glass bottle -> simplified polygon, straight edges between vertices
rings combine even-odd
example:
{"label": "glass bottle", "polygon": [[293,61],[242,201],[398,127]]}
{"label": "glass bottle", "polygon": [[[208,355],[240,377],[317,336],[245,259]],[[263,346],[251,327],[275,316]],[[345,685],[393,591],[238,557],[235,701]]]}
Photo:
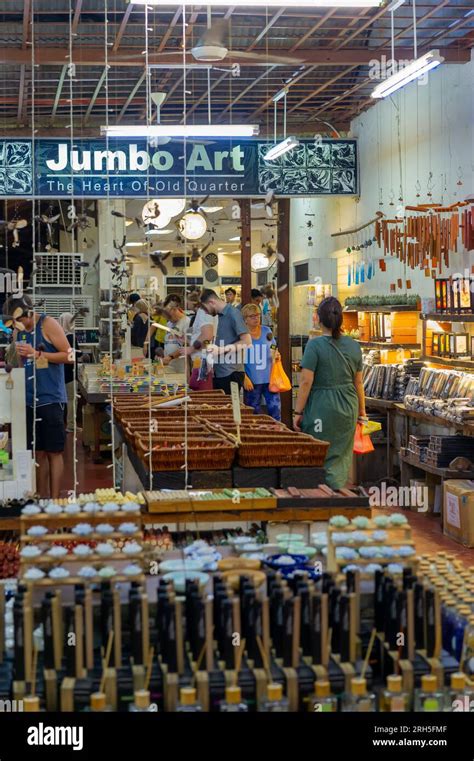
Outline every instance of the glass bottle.
{"label": "glass bottle", "polygon": [[267,697],[262,700],[259,710],[261,712],[289,712],[289,702],[287,698],[283,696],[283,686],[278,683],[271,683],[267,685]]}
{"label": "glass bottle", "polygon": [[248,705],[242,700],[241,693],[241,688],[237,686],[228,686],[225,691],[225,700],[220,702],[220,712],[226,712],[230,713],[235,712],[248,712]]}
{"label": "glass bottle", "polygon": [[464,631],[467,624],[467,620],[470,614],[470,609],[466,606],[460,606],[457,607],[457,612],[455,617],[453,631],[453,640],[451,654],[460,662],[464,638]]}
{"label": "glass bottle", "polygon": [[21,701],[23,705],[23,712],[40,712],[40,700],[38,696],[29,695],[24,697]]}
{"label": "glass bottle", "polygon": [[469,614],[467,621],[467,628],[464,633],[464,643],[465,647],[464,656],[464,670],[467,675],[472,678],[474,671],[474,616]]}
{"label": "glass bottle", "polygon": [[452,652],[453,638],[455,618],[456,614],[455,609],[455,601],[453,597],[448,597],[443,601],[441,623],[442,621],[442,643],[443,649],[450,653]]}
{"label": "glass bottle", "polygon": [[186,687],[180,689],[180,701],[177,706],[176,711],[179,712],[202,712],[202,708],[201,704],[197,701],[196,688]]}
{"label": "glass bottle", "polygon": [[467,684],[467,677],[465,673],[461,672],[451,674],[450,682],[450,689],[448,689],[446,696],[445,711],[450,712],[474,712],[474,691]]}
{"label": "glass bottle", "polygon": [[151,712],[155,711],[155,707],[151,708],[150,699],[150,692],[145,689],[141,689],[134,692],[134,702],[129,705],[129,712]]}
{"label": "glass bottle", "polygon": [[389,675],[387,678],[387,687],[382,693],[380,706],[380,710],[386,712],[408,712],[410,709],[410,697],[409,693],[402,690],[402,677],[398,675]]}
{"label": "glass bottle", "polygon": [[350,693],[345,695],[343,699],[343,712],[375,712],[376,710],[377,699],[375,694],[367,691],[367,683],[365,677],[353,677],[351,680],[351,688]]}
{"label": "glass bottle", "polygon": [[105,693],[101,692],[97,692],[90,695],[90,711],[95,712],[112,712],[112,707],[106,703],[106,697]]}
{"label": "glass bottle", "polygon": [[315,712],[337,712],[338,708],[338,703],[337,698],[333,695],[331,695],[329,681],[325,680],[318,680],[315,684],[315,694],[310,702],[310,711]]}
{"label": "glass bottle", "polygon": [[444,692],[438,689],[438,681],[435,675],[430,674],[428,675],[423,675],[421,679],[421,688],[415,691],[415,699],[414,710],[417,712],[435,712],[444,710]]}

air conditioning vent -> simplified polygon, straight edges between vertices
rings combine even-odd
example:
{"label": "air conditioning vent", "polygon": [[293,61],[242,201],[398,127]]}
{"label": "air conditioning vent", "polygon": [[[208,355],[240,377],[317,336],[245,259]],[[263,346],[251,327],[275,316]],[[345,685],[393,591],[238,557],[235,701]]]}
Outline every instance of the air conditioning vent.
{"label": "air conditioning vent", "polygon": [[82,263],[83,259],[83,255],[79,253],[56,253],[50,254],[46,253],[44,254],[36,255],[36,264],[38,268],[35,281],[37,287],[44,286],[50,288],[61,288],[82,287],[85,268],[75,265],[75,262]]}
{"label": "air conditioning vent", "polygon": [[57,319],[63,312],[68,312],[73,314],[81,307],[85,307],[89,309],[89,313],[84,316],[78,316],[76,319],[76,327],[86,327],[95,325],[94,312],[93,297],[76,295],[73,300],[72,296],[62,296],[54,294],[45,295],[36,290],[36,296],[37,300],[44,300],[44,304],[37,310]]}

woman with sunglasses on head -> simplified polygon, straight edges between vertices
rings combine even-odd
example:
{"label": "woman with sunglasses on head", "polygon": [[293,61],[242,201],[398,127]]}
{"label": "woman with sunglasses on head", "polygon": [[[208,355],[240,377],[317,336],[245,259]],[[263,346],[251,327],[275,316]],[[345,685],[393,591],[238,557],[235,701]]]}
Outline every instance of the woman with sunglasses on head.
{"label": "woman with sunglasses on head", "polygon": [[270,391],[269,384],[273,360],[279,356],[278,350],[272,350],[273,335],[270,328],[262,324],[262,314],[260,308],[257,304],[251,303],[242,307],[242,316],[248,328],[252,341],[252,346],[248,349],[245,365],[244,392],[244,401],[246,405],[251,406],[256,414],[261,413],[261,402],[263,397],[265,401],[268,414],[276,420],[281,420],[281,409],[280,394]]}
{"label": "woman with sunglasses on head", "polygon": [[327,484],[334,489],[344,488],[347,483],[352,462],[354,438],[357,421],[366,422],[365,399],[362,377],[362,353],[358,342],[342,333],[342,306],[336,298],[328,297],[323,300],[317,310],[318,319],[323,334],[309,341],[304,352],[298,393],[293,419],[293,428],[330,443],[325,462]]}

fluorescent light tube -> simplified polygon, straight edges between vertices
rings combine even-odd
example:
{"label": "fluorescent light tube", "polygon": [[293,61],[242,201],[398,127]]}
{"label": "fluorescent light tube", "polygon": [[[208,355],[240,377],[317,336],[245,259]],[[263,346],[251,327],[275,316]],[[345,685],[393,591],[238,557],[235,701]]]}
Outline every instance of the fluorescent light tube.
{"label": "fluorescent light tube", "polygon": [[291,136],[286,138],[281,142],[275,145],[268,151],[264,157],[264,161],[270,161],[275,160],[296,147],[300,144],[298,138]]}
{"label": "fluorescent light tube", "polygon": [[440,55],[439,50],[431,50],[382,82],[377,85],[371,94],[371,98],[382,98],[386,97],[410,82],[418,78],[425,73],[441,64],[445,59]]}
{"label": "fluorescent light tube", "polygon": [[[262,7],[263,4],[273,7],[342,7],[373,7],[380,6],[380,0],[269,0],[265,3],[260,0],[246,0],[243,2],[232,0],[206,0],[205,6],[220,6],[224,7],[233,6],[244,8],[249,7]],[[170,0],[128,0],[135,5],[162,6],[170,6]],[[196,0],[181,0],[180,5],[188,6],[197,4]]]}
{"label": "fluorescent light tube", "polygon": [[147,236],[151,236],[169,234],[173,232],[173,230],[171,229],[159,229],[156,228],[145,231],[145,235]]}
{"label": "fluorescent light tube", "polygon": [[386,8],[386,11],[393,12],[395,11],[405,3],[405,0],[391,0],[393,1],[389,3]]}
{"label": "fluorescent light tube", "polygon": [[251,124],[227,124],[225,125],[126,125],[101,126],[101,134],[111,137],[129,137],[133,138],[162,136],[171,138],[176,137],[182,138],[201,137],[251,137],[259,134],[259,126]]}

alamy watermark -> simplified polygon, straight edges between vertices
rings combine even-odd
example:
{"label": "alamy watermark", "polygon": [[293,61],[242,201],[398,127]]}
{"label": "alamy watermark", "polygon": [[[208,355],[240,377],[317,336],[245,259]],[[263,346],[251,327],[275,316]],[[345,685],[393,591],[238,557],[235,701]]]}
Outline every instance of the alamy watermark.
{"label": "alamy watermark", "polygon": [[429,504],[429,491],[428,487],[419,485],[407,486],[389,486],[383,481],[380,486],[372,486],[368,488],[369,500],[370,507],[392,507],[416,509],[417,512],[427,512]]}
{"label": "alamy watermark", "polygon": [[4,273],[0,273],[0,293],[7,294],[21,298],[23,295],[23,277],[13,272],[8,272]]}
{"label": "alamy watermark", "polygon": [[[415,59],[398,59],[387,58],[387,56],[383,55],[378,59],[371,59],[369,62],[369,71],[368,75],[371,80],[383,81],[400,72],[405,68],[414,62]],[[428,83],[428,72],[425,72],[416,79],[418,85],[423,86]]]}

